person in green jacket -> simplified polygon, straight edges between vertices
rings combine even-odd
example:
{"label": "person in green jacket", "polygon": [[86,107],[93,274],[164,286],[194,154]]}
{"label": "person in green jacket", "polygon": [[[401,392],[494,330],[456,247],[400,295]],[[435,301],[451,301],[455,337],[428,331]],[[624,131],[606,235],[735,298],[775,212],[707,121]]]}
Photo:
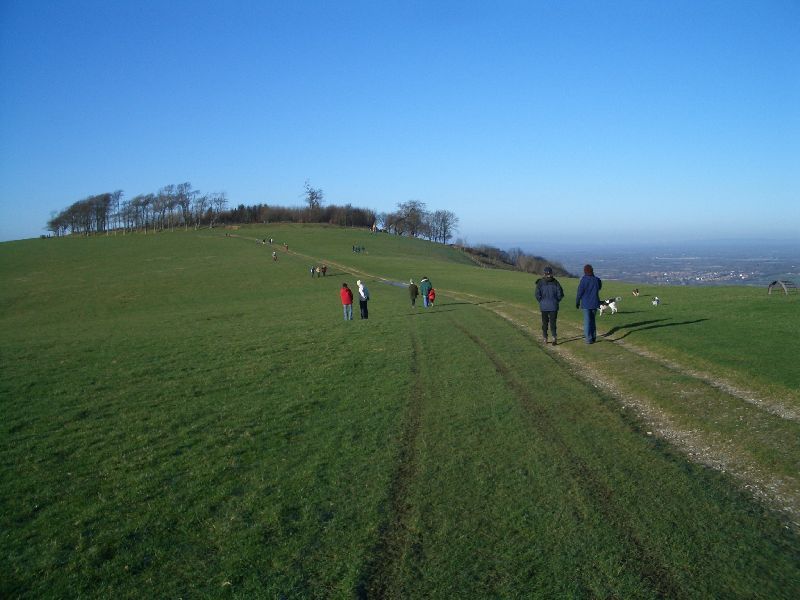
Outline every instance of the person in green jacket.
{"label": "person in green jacket", "polygon": [[419,290],[423,298],[423,303],[426,308],[430,306],[428,296],[431,289],[432,285],[430,281],[427,277],[423,277],[420,283]]}

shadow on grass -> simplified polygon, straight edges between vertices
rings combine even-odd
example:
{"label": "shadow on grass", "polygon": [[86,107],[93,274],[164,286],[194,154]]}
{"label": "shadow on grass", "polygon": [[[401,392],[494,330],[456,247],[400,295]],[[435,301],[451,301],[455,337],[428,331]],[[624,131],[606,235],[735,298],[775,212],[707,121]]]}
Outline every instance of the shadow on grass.
{"label": "shadow on grass", "polygon": [[709,320],[708,318],[697,319],[697,320],[678,322],[664,322],[668,319],[656,319],[647,321],[643,321],[614,327],[601,336],[607,338],[621,330],[628,329],[625,333],[614,339],[614,341],[623,339],[633,333],[654,329],[666,327],[682,326],[687,325],[694,324]]}

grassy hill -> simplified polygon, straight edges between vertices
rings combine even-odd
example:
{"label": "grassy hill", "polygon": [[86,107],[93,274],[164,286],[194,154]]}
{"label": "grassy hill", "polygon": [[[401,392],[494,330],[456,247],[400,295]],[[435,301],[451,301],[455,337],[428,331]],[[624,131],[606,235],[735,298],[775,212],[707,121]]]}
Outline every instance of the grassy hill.
{"label": "grassy hill", "polygon": [[[580,342],[580,313],[573,305],[576,280],[561,280],[567,294],[559,318],[561,345],[542,347],[531,275],[479,268],[457,250],[422,241],[331,227],[286,225],[262,228],[26,241],[0,244],[0,440],[0,529],[2,537],[0,592],[4,597],[505,597],[738,597],[793,598],[800,594],[800,394],[798,297],[775,296],[754,288],[647,288],[635,299],[628,284],[606,282],[603,295],[623,297],[620,314],[599,318],[600,343],[588,347]],[[371,290],[370,320],[343,321],[338,288],[363,278]],[[429,276],[439,293],[434,309],[411,308],[402,281]],[[311,278],[310,266],[328,263],[328,277]],[[648,302],[653,293],[663,298],[657,309]],[[273,236],[275,247],[258,243]]]}

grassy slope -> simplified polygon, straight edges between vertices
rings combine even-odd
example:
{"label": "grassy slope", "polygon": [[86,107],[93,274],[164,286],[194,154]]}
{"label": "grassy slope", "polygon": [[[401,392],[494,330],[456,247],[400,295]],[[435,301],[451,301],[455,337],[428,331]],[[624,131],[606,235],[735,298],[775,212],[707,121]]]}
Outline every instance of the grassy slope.
{"label": "grassy slope", "polygon": [[[438,289],[463,291],[530,307],[531,276],[475,268],[455,251],[428,243],[331,228],[279,226],[261,230],[238,230],[234,239],[217,232],[18,242],[0,246],[1,374],[3,588],[5,595],[178,595],[349,596],[359,590],[390,595],[617,595],[629,597],[704,595],[793,596],[799,585],[798,537],[737,492],[726,477],[691,466],[639,432],[616,404],[582,383],[518,329],[479,307],[443,297],[434,312],[410,311],[404,289],[372,281],[371,320],[342,323],[337,291],[342,280],[356,280],[334,265],[332,277],[311,281],[307,258],[282,254],[277,264],[249,238],[273,236],[297,252],[398,280],[429,275]],[[797,325],[796,300],[765,297],[763,290],[658,288],[665,302],[660,312],[626,297],[615,334],[751,383],[796,402],[797,374],[772,338],[797,345],[780,332]],[[579,314],[563,309],[562,329],[578,323]],[[367,254],[352,254],[352,244],[366,245]],[[624,287],[607,284],[612,295],[627,293]],[[743,366],[755,345],[762,352]],[[576,282],[564,281],[569,298]]]}

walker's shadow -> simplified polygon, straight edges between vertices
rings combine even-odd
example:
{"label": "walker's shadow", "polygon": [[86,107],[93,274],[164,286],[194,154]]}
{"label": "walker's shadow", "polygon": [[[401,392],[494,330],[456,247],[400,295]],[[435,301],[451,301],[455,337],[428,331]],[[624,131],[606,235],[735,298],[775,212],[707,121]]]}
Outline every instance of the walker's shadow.
{"label": "walker's shadow", "polygon": [[614,327],[602,336],[607,338],[621,330],[628,329],[625,333],[613,340],[614,341],[623,339],[633,333],[659,328],[667,327],[680,326],[694,324],[709,320],[708,318],[696,319],[698,320],[679,322],[669,322],[663,323],[663,321],[668,321],[668,319],[656,319],[647,321],[643,321]]}

